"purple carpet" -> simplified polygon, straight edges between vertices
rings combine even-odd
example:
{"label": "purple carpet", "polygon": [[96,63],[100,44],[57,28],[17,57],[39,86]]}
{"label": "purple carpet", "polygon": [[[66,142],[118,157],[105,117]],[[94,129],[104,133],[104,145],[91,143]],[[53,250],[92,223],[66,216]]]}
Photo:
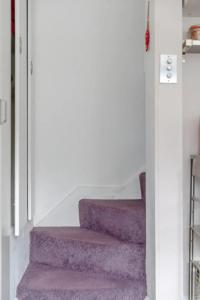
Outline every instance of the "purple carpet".
{"label": "purple carpet", "polygon": [[89,200],[85,199],[80,201],[79,205],[80,219],[80,224],[82,228],[86,228],[95,231],[100,232],[111,235],[121,240],[138,244],[139,243],[145,243],[145,206],[143,201],[139,200]]}
{"label": "purple carpet", "polygon": [[30,263],[17,289],[17,296],[19,300],[144,300],[146,293],[145,258],[145,200],[145,174],[140,174],[141,194],[142,199],[136,200],[89,200],[85,199],[80,201],[79,207],[81,227],[62,227],[34,228],[31,233]]}

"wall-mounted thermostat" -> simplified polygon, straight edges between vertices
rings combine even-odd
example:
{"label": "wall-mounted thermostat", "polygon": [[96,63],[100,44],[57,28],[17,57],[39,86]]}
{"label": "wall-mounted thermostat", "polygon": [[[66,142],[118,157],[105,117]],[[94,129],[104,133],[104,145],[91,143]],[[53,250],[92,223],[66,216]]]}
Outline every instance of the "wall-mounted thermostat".
{"label": "wall-mounted thermostat", "polygon": [[170,84],[174,84],[177,83],[177,55],[161,55],[160,60],[160,83]]}

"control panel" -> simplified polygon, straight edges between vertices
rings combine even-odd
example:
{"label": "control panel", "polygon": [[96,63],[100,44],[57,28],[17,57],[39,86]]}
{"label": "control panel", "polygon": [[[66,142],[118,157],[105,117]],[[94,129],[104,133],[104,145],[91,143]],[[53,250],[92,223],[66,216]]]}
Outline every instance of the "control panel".
{"label": "control panel", "polygon": [[174,84],[177,83],[177,55],[161,55],[160,58],[160,83],[170,84]]}

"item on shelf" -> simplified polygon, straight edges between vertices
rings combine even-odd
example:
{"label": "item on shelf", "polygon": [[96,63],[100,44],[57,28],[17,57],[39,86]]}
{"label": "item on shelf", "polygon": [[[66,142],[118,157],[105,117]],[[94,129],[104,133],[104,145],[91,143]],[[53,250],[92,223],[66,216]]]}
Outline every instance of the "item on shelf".
{"label": "item on shelf", "polygon": [[194,25],[190,27],[191,38],[194,40],[200,40],[200,25]]}

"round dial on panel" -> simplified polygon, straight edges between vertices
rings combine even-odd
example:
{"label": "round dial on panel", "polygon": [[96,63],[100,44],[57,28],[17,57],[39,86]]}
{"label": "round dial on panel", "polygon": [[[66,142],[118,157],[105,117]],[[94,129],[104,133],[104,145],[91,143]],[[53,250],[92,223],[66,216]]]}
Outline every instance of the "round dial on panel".
{"label": "round dial on panel", "polygon": [[172,66],[170,65],[168,66],[167,67],[167,71],[172,71]]}
{"label": "round dial on panel", "polygon": [[170,79],[172,78],[172,74],[171,73],[167,73],[167,78]]}
{"label": "round dial on panel", "polygon": [[169,57],[167,60],[167,64],[172,64],[173,61],[172,58]]}

